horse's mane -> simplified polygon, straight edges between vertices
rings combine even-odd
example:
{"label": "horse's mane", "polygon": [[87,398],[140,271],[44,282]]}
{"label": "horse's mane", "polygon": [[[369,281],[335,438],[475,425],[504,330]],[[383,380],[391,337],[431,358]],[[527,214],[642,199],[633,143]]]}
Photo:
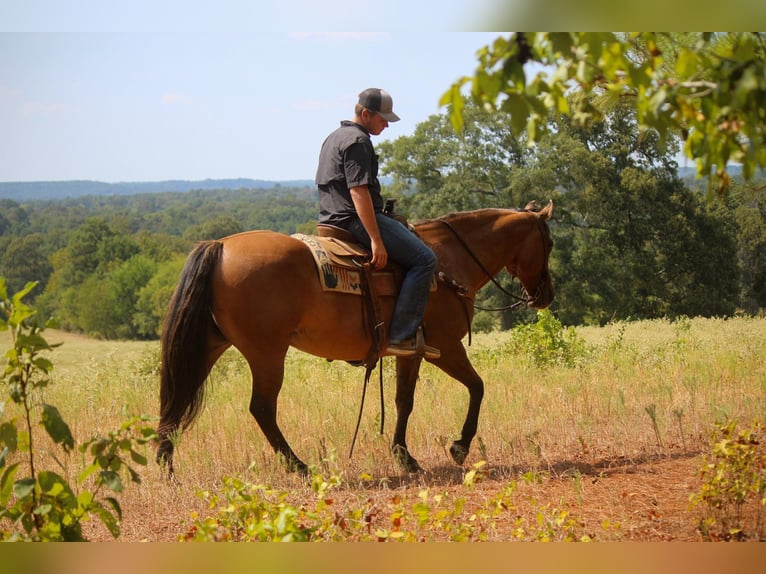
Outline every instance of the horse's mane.
{"label": "horse's mane", "polygon": [[432,223],[437,223],[445,221],[450,222],[458,219],[462,219],[468,216],[484,214],[484,213],[501,211],[506,212],[516,212],[521,213],[535,211],[529,207],[521,208],[509,208],[491,207],[489,208],[482,208],[473,210],[457,212],[451,212],[434,218],[430,218],[416,221],[412,225],[416,227],[425,226]]}

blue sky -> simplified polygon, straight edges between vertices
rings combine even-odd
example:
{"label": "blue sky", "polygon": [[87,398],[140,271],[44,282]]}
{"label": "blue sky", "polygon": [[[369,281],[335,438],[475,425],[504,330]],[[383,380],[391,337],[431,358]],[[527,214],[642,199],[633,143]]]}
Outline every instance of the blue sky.
{"label": "blue sky", "polygon": [[114,182],[245,177],[274,180],[313,178],[318,152],[324,138],[343,119],[350,118],[358,92],[367,87],[383,87],[393,94],[395,110],[403,120],[391,125],[376,141],[412,134],[416,124],[439,112],[438,99],[454,80],[475,70],[477,50],[491,42],[498,33],[405,31],[347,33],[233,32],[146,32],[0,33],[0,181],[24,181],[84,179]]}

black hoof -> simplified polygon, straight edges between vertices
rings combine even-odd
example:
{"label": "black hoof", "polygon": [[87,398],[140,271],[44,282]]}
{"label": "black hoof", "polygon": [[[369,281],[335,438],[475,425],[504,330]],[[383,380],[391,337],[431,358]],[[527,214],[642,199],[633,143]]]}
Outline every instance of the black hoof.
{"label": "black hoof", "polygon": [[451,456],[455,463],[462,466],[470,450],[457,442],[453,442],[449,450]]}
{"label": "black hoof", "polygon": [[156,461],[161,467],[166,478],[170,479],[174,478],[175,472],[174,473],[173,459],[174,449],[171,442],[167,441],[162,443],[158,449],[156,455]]}
{"label": "black hoof", "polygon": [[410,473],[416,473],[423,472],[422,468],[414,457],[412,457],[406,448],[400,445],[395,445],[392,449],[393,456],[403,471]]}
{"label": "black hoof", "polygon": [[289,473],[296,473],[303,477],[307,477],[310,476],[310,470],[308,466],[299,459],[292,460],[286,461],[286,468]]}

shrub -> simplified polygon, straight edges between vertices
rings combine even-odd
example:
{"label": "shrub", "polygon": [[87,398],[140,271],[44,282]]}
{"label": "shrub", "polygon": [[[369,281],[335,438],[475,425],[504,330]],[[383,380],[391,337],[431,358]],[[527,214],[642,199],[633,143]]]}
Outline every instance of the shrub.
{"label": "shrub", "polygon": [[763,425],[756,421],[748,428],[738,431],[736,421],[716,424],[712,438],[712,451],[701,470],[702,486],[699,492],[690,497],[692,507],[703,505],[707,512],[699,521],[698,529],[705,540],[724,540],[729,541],[766,540],[766,531],[764,527],[764,514],[766,507],[766,450],[759,436]]}
{"label": "shrub", "polygon": [[539,310],[537,316],[537,322],[516,327],[506,348],[511,353],[525,357],[538,366],[560,365],[570,367],[575,366],[578,360],[587,355],[587,348],[583,339],[577,335],[573,327],[564,328],[549,309]]}
{"label": "shrub", "polygon": [[[58,346],[47,343],[42,334],[46,326],[34,324],[35,312],[21,301],[36,284],[31,282],[9,299],[5,286],[5,280],[0,276],[0,330],[10,330],[13,346],[5,355],[7,361],[0,380],[20,415],[5,420],[6,402],[0,401],[0,506],[0,540],[55,541],[83,541],[82,522],[90,516],[99,519],[116,539],[120,533],[121,508],[117,499],[104,492],[120,493],[123,489],[122,474],[127,473],[131,481],[140,482],[139,476],[129,463],[145,465],[147,460],[136,448],[154,439],[157,435],[152,428],[141,426],[145,417],[132,418],[106,437],[93,437],[78,447],[68,425],[57,408],[42,401],[42,390],[50,383],[49,374],[53,368],[52,362],[41,354]],[[79,475],[76,486],[72,486],[64,477],[65,465],[53,454],[52,458],[61,468],[62,473],[38,467],[38,444],[35,429],[38,425],[42,427],[50,440],[61,449],[66,457],[76,450],[93,459]],[[27,476],[20,476],[22,461],[26,463]]]}

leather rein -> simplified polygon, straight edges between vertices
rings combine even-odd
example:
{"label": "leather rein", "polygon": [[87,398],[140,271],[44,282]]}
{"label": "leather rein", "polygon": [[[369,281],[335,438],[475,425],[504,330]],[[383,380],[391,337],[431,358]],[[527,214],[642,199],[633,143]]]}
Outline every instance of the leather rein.
{"label": "leather rein", "polygon": [[[546,259],[543,273],[542,273],[539,285],[533,297],[525,290],[525,296],[521,296],[511,292],[501,285],[474,252],[465,240],[449,222],[443,219],[437,220],[447,227],[453,234],[465,250],[495,286],[503,293],[510,298],[517,300],[513,303],[499,308],[486,308],[474,304],[475,309],[494,312],[502,312],[514,309],[526,304],[533,303],[541,296],[542,286],[548,274],[547,268],[548,262],[548,254],[544,250]],[[448,279],[445,274],[440,272],[439,277],[444,281],[453,285],[458,291],[459,295],[464,296],[468,289]],[[541,237],[543,234],[542,223],[538,221]]]}

